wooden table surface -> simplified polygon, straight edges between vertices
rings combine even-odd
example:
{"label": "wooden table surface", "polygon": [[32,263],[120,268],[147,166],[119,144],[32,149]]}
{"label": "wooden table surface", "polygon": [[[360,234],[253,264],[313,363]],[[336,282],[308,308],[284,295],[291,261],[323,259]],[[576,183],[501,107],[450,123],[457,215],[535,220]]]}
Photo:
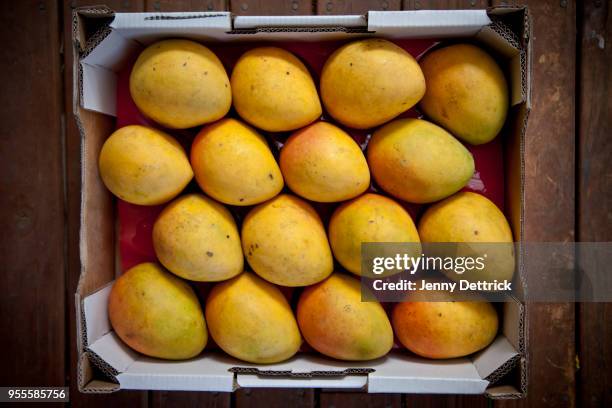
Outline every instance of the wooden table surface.
{"label": "wooden table surface", "polygon": [[529,304],[529,388],[526,400],[491,402],[480,396],[374,395],[303,390],[240,390],[234,393],[144,392],[129,391],[106,395],[83,395],[76,390],[74,294],[79,275],[78,241],[80,178],[80,141],[71,111],[72,99],[71,11],[76,6],[105,3],[118,12],[138,11],[229,10],[237,14],[360,14],[368,10],[383,10],[447,8],[480,8],[500,4],[528,4],[533,21],[533,106],[526,137],[526,173],[525,238],[529,241],[612,241],[612,153],[610,87],[612,83],[610,23],[611,2],[604,0],[590,0],[578,3],[568,0],[517,1],[451,0],[320,0],[316,1],[212,0],[84,0],[61,2],[50,0],[4,1],[0,2],[0,80],[0,127],[1,245],[0,348],[2,355],[0,385],[70,385],[70,402],[76,406],[128,406],[159,407],[172,405],[298,407],[342,407],[363,406],[384,407],[585,406],[600,407],[612,405],[612,306],[608,304]]}

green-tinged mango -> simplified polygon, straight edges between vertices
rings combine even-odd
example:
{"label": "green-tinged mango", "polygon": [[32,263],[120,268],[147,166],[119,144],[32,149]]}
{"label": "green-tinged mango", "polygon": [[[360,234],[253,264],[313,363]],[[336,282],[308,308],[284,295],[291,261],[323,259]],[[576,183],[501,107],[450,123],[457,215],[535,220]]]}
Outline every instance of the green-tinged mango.
{"label": "green-tinged mango", "polygon": [[397,119],[376,130],[368,145],[367,156],[373,177],[381,188],[397,198],[414,203],[428,203],[440,200],[458,191],[466,185],[474,173],[474,160],[471,153],[457,140],[442,128],[430,122],[419,119]]}
{"label": "green-tinged mango", "polygon": [[386,313],[377,301],[362,302],[360,282],[355,278],[339,273],[334,273],[324,281],[315,285],[306,288],[300,297],[297,312],[297,318],[300,329],[307,343],[319,352],[327,356],[342,360],[361,361],[376,359],[386,355],[390,350],[393,344],[393,331]]}
{"label": "green-tinged mango", "polygon": [[277,287],[248,272],[245,272],[230,280],[216,284],[208,296],[206,304],[206,316],[212,338],[225,352],[236,358],[252,363],[265,364],[281,362],[291,357],[298,351],[302,340],[294,315],[285,297]]}
{"label": "green-tinged mango", "polygon": [[157,263],[142,263],[130,269],[115,281],[110,293],[108,307],[110,322],[117,335],[129,346],[140,353],[153,357],[176,360],[192,358],[198,355],[204,349],[208,337],[206,324],[200,304],[193,290],[186,282],[166,271]]}

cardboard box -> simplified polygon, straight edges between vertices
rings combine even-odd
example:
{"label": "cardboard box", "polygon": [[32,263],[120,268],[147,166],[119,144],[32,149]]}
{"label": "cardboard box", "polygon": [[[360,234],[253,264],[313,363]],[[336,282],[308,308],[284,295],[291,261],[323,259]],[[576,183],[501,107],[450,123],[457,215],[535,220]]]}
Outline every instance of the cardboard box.
{"label": "cardboard box", "polygon": [[[523,304],[513,298],[504,303],[499,336],[489,347],[469,357],[442,361],[423,359],[395,350],[386,357],[370,362],[342,362],[311,354],[299,354],[284,363],[259,366],[242,362],[221,353],[205,353],[189,361],[175,362],[152,359],[131,350],[114,334],[107,317],[107,297],[116,274],[115,219],[113,199],[98,175],[97,159],[102,144],[114,129],[116,74],[128,57],[156,39],[181,36],[209,42],[271,40],[323,41],[333,39],[351,39],[372,36],[388,38],[467,38],[480,43],[495,53],[511,82],[511,108],[503,134],[505,158],[506,210],[517,241],[521,241],[523,226],[524,136],[530,105],[530,29],[527,8],[497,8],[482,10],[370,12],[363,16],[233,16],[228,12],[192,13],[114,13],[106,7],[76,9],[73,22],[75,66],[74,70],[75,114],[82,139],[82,183],[80,240],[81,274],[76,296],[78,343],[78,384],[80,392],[105,393],[123,389],[231,391],[240,387],[323,388],[361,390],[372,393],[485,394],[492,398],[520,398],[525,394],[527,373],[527,318]],[[515,286],[523,288],[523,261],[519,250]]]}

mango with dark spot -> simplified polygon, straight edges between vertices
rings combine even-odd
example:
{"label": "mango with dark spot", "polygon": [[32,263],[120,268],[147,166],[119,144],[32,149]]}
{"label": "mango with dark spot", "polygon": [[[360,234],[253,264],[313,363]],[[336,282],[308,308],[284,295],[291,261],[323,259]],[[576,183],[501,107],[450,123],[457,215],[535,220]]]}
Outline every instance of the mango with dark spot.
{"label": "mango with dark spot", "polygon": [[277,195],[284,186],[282,174],[266,140],[256,130],[236,119],[227,118],[205,127],[199,132],[192,145],[190,156],[196,180],[205,193],[223,203],[231,205],[251,205],[260,203]]}
{"label": "mango with dark spot", "polygon": [[156,254],[161,263],[173,273],[185,279],[210,282],[223,280],[231,278],[242,272],[244,263],[239,234],[236,224],[231,214],[224,206],[201,194],[189,194],[178,198],[167,206],[158,217],[153,228],[153,243]]}
{"label": "mango with dark spot", "polygon": [[338,273],[334,273],[324,281],[305,289],[298,302],[297,317],[300,329],[307,343],[319,352],[327,356],[342,360],[357,361],[372,360],[386,355],[390,350],[393,344],[393,331],[387,315],[381,305],[377,301],[361,302],[361,286],[358,280],[350,276]]}
{"label": "mango with dark spot", "polygon": [[319,282],[329,276],[333,270],[333,259],[324,227],[316,211],[305,201],[290,194],[282,194],[250,210],[244,221],[242,227],[242,244],[248,263],[257,274],[268,281],[279,285],[292,287],[309,285]]}
{"label": "mango with dark spot", "polygon": [[129,346],[139,352],[152,357],[177,360],[195,357],[203,350],[207,342],[208,334],[203,312],[196,296],[191,287],[179,278],[168,272],[156,263],[142,263],[130,269],[115,281],[110,293],[108,308],[110,322],[117,335]]}
{"label": "mango with dark spot", "polygon": [[218,57],[208,48],[196,42],[183,39],[168,39],[156,43],[148,47],[139,55],[130,75],[130,93],[135,103],[144,114],[158,123],[168,128],[184,129],[212,122],[225,116],[230,109],[232,97],[227,74]]}

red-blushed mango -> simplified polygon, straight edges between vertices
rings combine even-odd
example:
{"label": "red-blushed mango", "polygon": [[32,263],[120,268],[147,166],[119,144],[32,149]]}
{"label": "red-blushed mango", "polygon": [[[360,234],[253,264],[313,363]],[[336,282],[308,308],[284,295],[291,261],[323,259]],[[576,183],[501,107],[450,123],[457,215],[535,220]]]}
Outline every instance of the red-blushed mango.
{"label": "red-blushed mango", "polygon": [[393,331],[386,313],[380,304],[374,301],[362,302],[360,283],[357,279],[340,273],[334,273],[324,281],[305,289],[300,297],[297,310],[297,318],[300,329],[307,343],[317,351],[327,356],[342,360],[361,361],[375,359],[386,355],[390,350],[393,344]]}
{"label": "red-blushed mango", "polygon": [[244,261],[238,229],[231,214],[224,206],[201,194],[190,194],[178,198],[164,208],[154,224],[152,236],[154,248],[159,261],[173,273],[185,279],[196,281],[218,281],[232,278],[243,271]]}
{"label": "red-blushed mango", "polygon": [[193,178],[193,173],[187,156],[181,145],[171,136],[161,131],[155,129],[137,125],[131,125],[116,130],[105,142],[101,150],[98,163],[101,178],[108,189],[115,195],[123,200],[133,204],[142,205],[156,205],[164,203],[172,199],[180,193]]}
{"label": "red-blushed mango", "polygon": [[280,156],[280,167],[288,185],[292,191],[301,196],[310,200],[320,202],[332,202],[343,201],[357,196],[365,191],[369,187],[370,181],[370,174],[366,160],[358,144],[347,134],[341,129],[327,122],[317,122],[292,134],[282,148]]}
{"label": "red-blushed mango", "polygon": [[405,302],[399,303],[394,307],[392,314],[392,323],[395,334],[400,342],[408,349],[419,356],[435,359],[443,359],[467,356],[488,346],[496,336],[498,325],[497,313],[491,304],[479,296],[474,295],[474,301],[459,301],[455,293],[432,291],[416,292],[408,296]]}
{"label": "red-blushed mango", "polygon": [[430,122],[419,119],[397,119],[376,130],[368,145],[367,154],[368,162],[374,179],[383,190],[400,199],[415,203],[430,203],[447,197],[463,188],[473,175],[475,167],[472,155],[460,142],[442,128]]}
{"label": "red-blushed mango", "polygon": [[186,282],[166,271],[157,263],[142,263],[130,269],[115,281],[110,293],[108,307],[110,322],[117,335],[129,346],[140,353],[153,357],[176,360],[195,357],[204,349],[208,337],[206,325],[201,307],[193,290]]}
{"label": "red-blushed mango", "polygon": [[288,194],[282,194],[259,205],[248,213],[242,225],[242,246],[248,262],[252,269],[261,277],[278,285],[295,287],[314,284],[326,278],[333,270],[333,259],[323,224],[315,210],[304,200]]}
{"label": "red-blushed mango", "polygon": [[326,109],[333,118],[345,125],[353,128],[364,129],[380,125],[390,120],[414,106],[425,94],[425,79],[417,61],[405,50],[391,42],[383,39],[366,39],[349,43],[336,50],[327,60],[322,71],[320,83],[321,97]]}
{"label": "red-blushed mango", "polygon": [[193,41],[182,39],[170,39],[157,42],[147,47],[139,56],[132,69],[130,77],[130,93],[135,103],[142,113],[165,127],[181,129],[197,126],[217,120],[226,115],[231,106],[231,92],[228,76],[222,64],[215,54],[206,47]]}
{"label": "red-blushed mango", "polygon": [[233,69],[231,80],[234,106],[239,115],[247,122],[263,130],[275,132],[294,130],[304,126],[319,118],[322,112],[321,106],[315,85],[308,70],[296,56],[286,50],[276,47],[258,47],[245,52],[239,59]]}
{"label": "red-blushed mango", "polygon": [[277,363],[292,357],[299,349],[302,339],[293,313],[285,297],[277,287],[248,272],[244,272],[235,278],[215,285],[208,296],[205,310],[211,336],[221,349],[233,357],[249,362],[259,364]]}
{"label": "red-blushed mango", "polygon": [[443,270],[447,277],[454,280],[464,279],[473,282],[499,280],[511,280],[515,269],[514,248],[512,231],[504,215],[495,204],[483,195],[471,192],[460,192],[428,208],[420,219],[418,230],[423,243],[457,243],[448,247],[449,254],[439,253],[446,251],[447,245],[443,244],[438,247],[429,246],[437,255],[475,258],[484,257],[484,269],[473,269],[462,274],[458,274],[451,270]]}
{"label": "red-blushed mango", "polygon": [[205,127],[199,132],[192,145],[190,156],[196,180],[204,192],[220,202],[231,205],[241,206],[258,204],[277,195],[283,188],[283,177],[276,161],[265,139],[252,128],[237,120],[228,118]]}
{"label": "red-blushed mango", "polygon": [[[365,242],[420,242],[416,227],[412,219],[406,210],[392,199],[376,194],[365,194],[348,202],[344,203],[336,209],[331,218],[328,229],[329,235],[329,240],[334,256],[344,268],[356,275],[361,275],[361,244]],[[415,252],[414,256],[420,256],[420,245],[414,248]]]}
{"label": "red-blushed mango", "polygon": [[508,87],[503,72],[493,58],[479,47],[469,44],[457,44],[430,51],[419,61],[426,79],[427,90],[419,105],[425,115],[448,130],[455,136],[470,144],[477,145],[489,142],[500,132],[506,119],[509,103]]}

